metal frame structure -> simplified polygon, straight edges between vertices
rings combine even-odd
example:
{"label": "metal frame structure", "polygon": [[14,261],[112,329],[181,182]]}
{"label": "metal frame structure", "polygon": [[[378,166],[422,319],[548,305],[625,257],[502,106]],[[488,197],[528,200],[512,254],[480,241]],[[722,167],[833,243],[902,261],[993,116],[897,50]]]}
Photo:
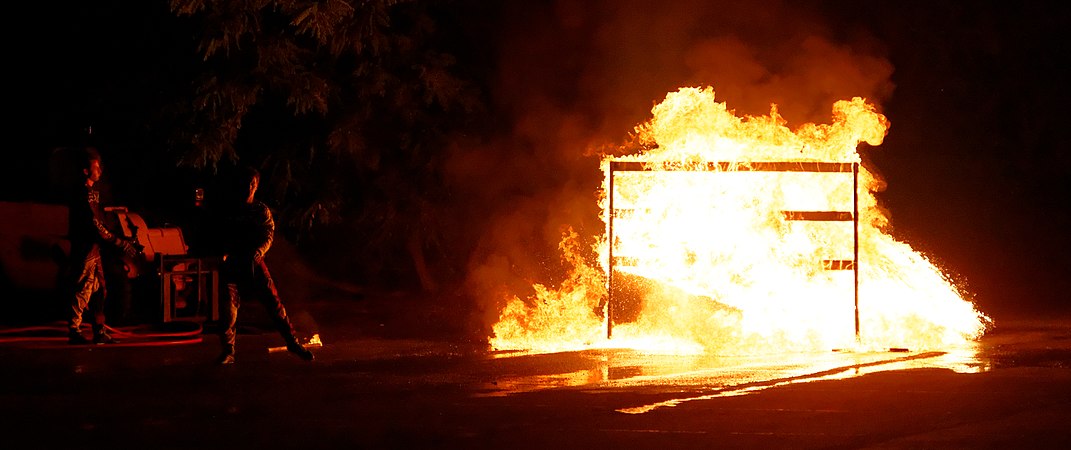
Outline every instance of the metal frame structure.
{"label": "metal frame structure", "polygon": [[[202,318],[212,321],[218,321],[220,317],[219,300],[220,288],[218,262],[212,258],[201,258],[182,255],[158,255],[158,268],[160,279],[160,296],[163,315],[163,322],[169,322],[183,318]],[[196,302],[198,314],[192,317],[187,316],[181,317],[177,314],[176,306],[174,300],[176,285],[174,281],[176,277],[184,277],[197,292],[192,300]],[[181,263],[183,268],[176,269]]]}
{"label": "metal frame structure", "polygon": [[693,172],[800,172],[823,173],[850,173],[852,177],[852,211],[782,211],[785,220],[800,221],[853,221],[853,260],[824,260],[823,265],[828,270],[852,270],[854,287],[854,322],[856,339],[858,340],[860,331],[859,308],[859,270],[858,175],[859,163],[825,162],[772,161],[754,162],[712,162],[693,164],[687,164],[672,162],[610,161],[608,171],[608,259],[607,296],[605,311],[608,339],[612,337],[613,319],[613,282],[615,266],[614,247],[614,221],[617,211],[614,207],[614,172],[688,171]]}

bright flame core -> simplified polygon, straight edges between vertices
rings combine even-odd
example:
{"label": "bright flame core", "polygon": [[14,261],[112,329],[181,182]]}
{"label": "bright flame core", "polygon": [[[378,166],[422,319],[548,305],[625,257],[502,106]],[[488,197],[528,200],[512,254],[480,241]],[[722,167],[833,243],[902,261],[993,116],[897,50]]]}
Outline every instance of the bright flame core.
{"label": "bright flame core", "polygon": [[[745,170],[749,163],[778,162],[859,163],[858,144],[881,145],[889,122],[861,98],[834,103],[832,125],[807,124],[791,132],[774,107],[768,116],[739,118],[715,100],[712,88],[681,88],[652,109],[653,118],[636,129],[638,138],[652,149],[635,155],[601,160],[606,175],[612,161],[635,161],[675,167],[674,171],[624,171],[605,177],[599,200],[607,232],[595,245],[600,268],[586,262],[576,233],[567,233],[559,247],[574,271],[557,289],[535,284],[536,295],[526,301],[514,296],[503,309],[490,342],[493,348],[547,352],[613,347],[672,354],[755,354],[838,349],[877,350],[898,347],[920,350],[959,347],[981,336],[990,319],[975,309],[938,267],[907,245],[894,239],[883,230],[888,223],[873,194],[882,185],[869,170],[859,165],[857,184],[852,172],[797,172]],[[856,284],[853,270],[829,270],[828,261],[852,261],[855,255],[855,208],[858,212],[858,336],[856,332]],[[837,220],[792,220],[786,211],[840,212]],[[609,292],[617,301],[611,301],[613,339],[607,339],[606,302]],[[614,288],[606,289],[613,235]],[[613,230],[609,229],[610,191],[613,196]],[[686,170],[721,162],[707,170]],[[628,306],[624,318],[617,311]]]}

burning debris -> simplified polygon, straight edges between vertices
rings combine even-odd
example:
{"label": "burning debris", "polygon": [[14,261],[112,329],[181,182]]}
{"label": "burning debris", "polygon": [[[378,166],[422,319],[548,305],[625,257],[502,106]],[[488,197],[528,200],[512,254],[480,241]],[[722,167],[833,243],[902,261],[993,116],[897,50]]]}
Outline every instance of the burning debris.
{"label": "burning debris", "polygon": [[494,348],[546,352],[612,347],[671,354],[743,354],[891,348],[934,349],[961,346],[981,336],[988,321],[933,262],[887,233],[888,220],[873,195],[883,184],[862,162],[856,150],[860,142],[880,146],[889,122],[861,98],[834,103],[832,125],[805,124],[792,132],[773,107],[767,116],[739,117],[715,100],[713,88],[681,88],[652,109],[653,118],[635,129],[643,151],[617,158],[604,157],[601,165],[606,176],[598,199],[607,231],[597,242],[598,267],[585,260],[578,235],[567,232],[560,246],[564,259],[574,270],[558,288],[536,285],[533,298],[512,298],[502,312],[490,343]]}

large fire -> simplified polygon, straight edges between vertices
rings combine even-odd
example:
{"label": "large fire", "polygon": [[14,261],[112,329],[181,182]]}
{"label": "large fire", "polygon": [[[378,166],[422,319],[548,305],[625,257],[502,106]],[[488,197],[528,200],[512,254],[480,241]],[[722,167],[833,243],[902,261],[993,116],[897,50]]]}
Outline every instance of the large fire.
{"label": "large fire", "polygon": [[832,125],[807,124],[791,131],[774,106],[766,117],[738,117],[715,99],[713,88],[681,88],[652,109],[653,118],[635,129],[645,150],[621,158],[603,157],[601,165],[606,176],[598,199],[607,228],[596,244],[597,264],[588,261],[576,233],[568,233],[559,245],[564,259],[573,269],[571,275],[556,288],[536,284],[533,298],[510,298],[495,326],[490,343],[495,349],[549,352],[614,347],[664,354],[742,354],[902,348],[917,350],[957,347],[981,337],[989,321],[930,260],[887,233],[888,220],[873,195],[882,184],[860,161],[858,144],[880,145],[888,129],[887,119],[861,98],[834,103]]}

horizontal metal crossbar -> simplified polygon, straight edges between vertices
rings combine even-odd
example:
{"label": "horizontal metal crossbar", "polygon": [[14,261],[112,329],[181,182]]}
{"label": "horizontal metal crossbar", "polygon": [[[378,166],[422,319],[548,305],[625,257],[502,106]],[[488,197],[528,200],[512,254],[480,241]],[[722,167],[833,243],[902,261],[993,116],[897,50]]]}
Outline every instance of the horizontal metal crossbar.
{"label": "horizontal metal crossbar", "polygon": [[[782,211],[783,218],[788,221],[854,221],[853,213],[849,211]],[[656,209],[650,208],[616,208],[613,210],[615,219],[626,219],[642,215],[652,214]]]}
{"label": "horizontal metal crossbar", "polygon": [[852,260],[822,260],[824,270],[855,270],[855,262]]}
{"label": "horizontal metal crossbar", "polygon": [[611,171],[693,171],[697,172],[708,171],[742,171],[765,172],[817,172],[852,173],[854,163],[826,162],[791,161],[731,162],[709,162],[697,163],[675,162],[611,161],[610,166]]}
{"label": "horizontal metal crossbar", "polygon": [[846,211],[782,211],[785,220],[792,221],[853,221],[853,216],[852,212]]}
{"label": "horizontal metal crossbar", "polygon": [[638,215],[645,215],[650,214],[655,210],[651,208],[644,208],[640,209],[632,208],[615,208],[613,211],[613,217],[616,219],[625,219],[634,217]]}
{"label": "horizontal metal crossbar", "polygon": [[[822,260],[821,262],[824,270],[854,270],[855,264],[853,260]],[[639,258],[626,256],[617,256],[613,257],[614,267],[636,267],[639,263]]]}

